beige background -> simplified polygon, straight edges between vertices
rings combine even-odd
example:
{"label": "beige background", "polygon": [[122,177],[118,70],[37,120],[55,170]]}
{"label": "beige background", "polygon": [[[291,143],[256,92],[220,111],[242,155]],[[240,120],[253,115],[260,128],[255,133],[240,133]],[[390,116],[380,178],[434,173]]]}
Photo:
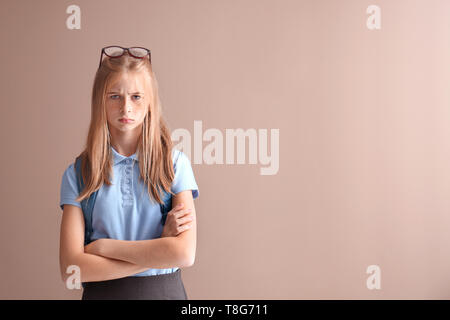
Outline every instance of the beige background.
{"label": "beige background", "polygon": [[[195,265],[182,271],[189,299],[450,299],[450,72],[450,1],[362,1],[273,0],[111,1],[1,1],[1,138],[1,164],[0,299],[80,299],[82,290],[67,290],[60,279],[58,257],[61,214],[59,196],[62,173],[83,147],[90,118],[90,93],[102,46],[111,45],[150,47],[154,69],[160,85],[164,112],[171,129],[186,128],[193,134],[194,119],[203,121],[203,130],[216,127],[224,134],[226,128],[280,129],[280,169],[276,176],[259,176],[260,165],[193,165],[201,196],[195,201],[198,219],[198,245]],[[73,3],[81,7],[81,30],[66,29],[67,7]],[[381,7],[381,30],[368,30],[366,8],[373,3]],[[381,268],[381,290],[368,290],[366,268],[373,263]]]}

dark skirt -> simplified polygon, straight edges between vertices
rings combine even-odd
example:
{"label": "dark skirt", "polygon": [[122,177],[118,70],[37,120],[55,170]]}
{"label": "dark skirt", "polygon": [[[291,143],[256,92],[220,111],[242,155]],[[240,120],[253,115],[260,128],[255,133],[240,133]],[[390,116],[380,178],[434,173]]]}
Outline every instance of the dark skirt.
{"label": "dark skirt", "polygon": [[133,276],[105,281],[87,282],[83,283],[84,288],[82,300],[188,300],[181,276],[181,269],[177,269],[175,272],[164,274],[149,276]]}

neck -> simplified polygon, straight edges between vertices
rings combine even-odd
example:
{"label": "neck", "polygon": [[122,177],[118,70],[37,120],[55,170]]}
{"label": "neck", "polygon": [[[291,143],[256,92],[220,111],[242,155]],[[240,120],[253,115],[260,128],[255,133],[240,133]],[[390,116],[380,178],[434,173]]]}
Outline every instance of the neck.
{"label": "neck", "polygon": [[124,156],[128,157],[134,154],[137,150],[139,136],[132,132],[120,132],[120,134],[115,133],[110,131],[111,137],[110,145],[120,154]]}

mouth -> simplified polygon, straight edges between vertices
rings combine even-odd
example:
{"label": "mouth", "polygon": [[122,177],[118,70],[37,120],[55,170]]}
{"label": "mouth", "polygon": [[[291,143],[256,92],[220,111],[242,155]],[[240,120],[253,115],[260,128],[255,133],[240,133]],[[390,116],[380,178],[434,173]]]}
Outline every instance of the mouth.
{"label": "mouth", "polygon": [[123,118],[118,120],[121,122],[124,123],[130,123],[134,121],[133,119],[129,119]]}

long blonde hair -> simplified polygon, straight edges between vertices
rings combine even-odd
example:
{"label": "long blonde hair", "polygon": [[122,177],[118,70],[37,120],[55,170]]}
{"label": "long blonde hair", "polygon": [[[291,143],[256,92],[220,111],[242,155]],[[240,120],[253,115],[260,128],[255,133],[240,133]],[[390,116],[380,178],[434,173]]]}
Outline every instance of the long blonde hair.
{"label": "long blonde hair", "polygon": [[105,105],[105,99],[108,82],[115,76],[123,72],[144,72],[146,80],[145,87],[149,94],[150,100],[148,111],[142,126],[142,130],[137,147],[140,176],[148,188],[149,197],[159,203],[163,203],[162,192],[163,190],[172,194],[171,187],[174,176],[172,157],[172,142],[169,129],[162,115],[161,103],[158,92],[158,85],[149,58],[139,59],[134,58],[125,53],[122,57],[116,58],[105,57],[96,73],[93,86],[91,105],[91,119],[85,148],[80,155],[82,157],[81,170],[85,187],[76,200],[81,201],[87,198],[101,187],[104,182],[108,186],[112,184],[109,180],[112,170],[113,157],[110,142],[110,136],[107,121]]}

